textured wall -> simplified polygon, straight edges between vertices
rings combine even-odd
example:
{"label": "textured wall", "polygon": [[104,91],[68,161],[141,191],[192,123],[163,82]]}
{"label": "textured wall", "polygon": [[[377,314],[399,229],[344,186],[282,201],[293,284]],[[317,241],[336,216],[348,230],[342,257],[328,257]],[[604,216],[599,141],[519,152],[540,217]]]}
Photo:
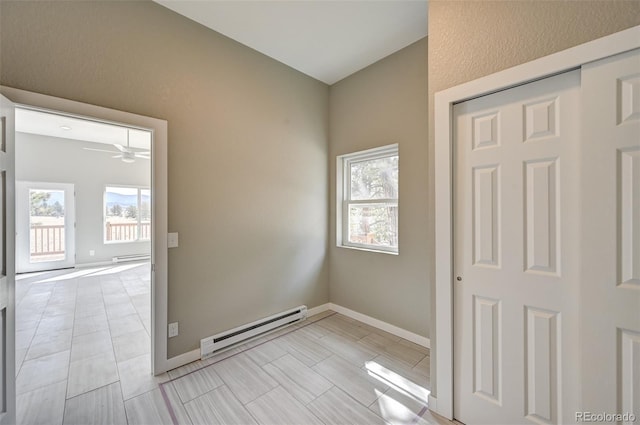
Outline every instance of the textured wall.
{"label": "textured wall", "polygon": [[152,2],[1,1],[0,6],[0,83],[13,87],[168,120],[169,231],[180,232],[180,247],[169,251],[169,321],[180,321],[180,336],[168,340],[170,357],[198,348],[199,339],[303,303],[312,307],[328,302],[327,235],[327,170],[328,90],[327,86]]}
{"label": "textured wall", "polygon": [[[423,39],[331,86],[330,97],[330,294],[332,302],[424,336],[429,337],[429,297],[428,274],[431,256],[428,250],[427,235],[428,218],[426,190],[427,182],[427,41]],[[336,247],[336,204],[335,200],[336,156],[392,143],[399,143],[399,256]]]}
{"label": "textured wall", "polygon": [[[429,0],[429,133],[429,200],[430,204],[429,241],[434,245],[434,173],[433,153],[434,149],[434,93],[440,91],[583,43],[640,24],[640,2],[619,0],[603,1],[545,1],[533,0],[511,1],[457,1]],[[432,291],[431,317],[432,321],[432,354],[431,358],[432,386],[435,393],[435,325],[435,295]],[[431,269],[430,282],[435,278]]]}

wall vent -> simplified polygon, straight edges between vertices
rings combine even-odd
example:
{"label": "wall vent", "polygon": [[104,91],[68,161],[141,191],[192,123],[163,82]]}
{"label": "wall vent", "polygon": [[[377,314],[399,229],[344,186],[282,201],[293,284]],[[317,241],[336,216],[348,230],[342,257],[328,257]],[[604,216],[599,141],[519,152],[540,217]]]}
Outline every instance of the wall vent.
{"label": "wall vent", "polygon": [[276,314],[235,328],[201,340],[201,358],[205,359],[220,350],[229,346],[256,336],[275,329],[304,320],[307,316],[307,310],[306,306],[299,306],[299,307]]}

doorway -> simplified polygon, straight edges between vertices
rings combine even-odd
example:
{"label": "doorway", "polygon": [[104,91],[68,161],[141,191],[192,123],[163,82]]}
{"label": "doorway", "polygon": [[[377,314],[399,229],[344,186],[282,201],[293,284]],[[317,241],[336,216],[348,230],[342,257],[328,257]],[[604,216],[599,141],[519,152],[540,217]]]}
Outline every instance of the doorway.
{"label": "doorway", "polygon": [[[182,365],[188,361],[180,357],[168,359],[167,354],[167,282],[168,278],[167,225],[167,122],[162,120],[26,91],[3,86],[0,86],[1,97],[0,134],[2,138],[0,146],[0,165],[8,165],[10,173],[6,176],[12,184],[3,197],[11,207],[6,212],[7,235],[13,234],[14,195],[12,190],[13,186],[14,140],[15,122],[14,111],[16,107],[59,112],[64,115],[86,118],[103,122],[123,124],[127,127],[145,129],[152,132],[153,140],[151,153],[152,171],[152,191],[151,195],[154,200],[151,209],[153,242],[151,246],[150,278],[151,292],[151,368],[153,375],[159,375],[168,370]],[[15,361],[15,333],[14,314],[16,298],[14,280],[14,239],[7,237],[6,252],[1,257],[6,259],[6,279],[0,279],[0,284],[7,283],[5,302],[7,312],[3,323],[6,357],[4,361],[6,373],[2,375],[2,398],[7,414],[0,414],[0,422],[15,423],[15,409],[16,403],[14,371]],[[8,159],[4,160],[1,153],[6,151]],[[145,374],[145,379],[153,379],[149,374]],[[6,177],[1,172],[0,177]],[[108,392],[109,387],[103,387]]]}
{"label": "doorway", "polygon": [[42,182],[32,182],[16,181],[16,273],[22,273],[52,270],[75,267],[75,195],[74,184]]}
{"label": "doorway", "polygon": [[108,123],[55,112],[18,107],[16,111],[16,189],[16,201],[18,272],[16,283],[16,383],[17,422],[37,422],[42,411],[32,400],[47,399],[52,404],[47,411],[47,423],[62,423],[63,414],[71,415],[78,399],[100,396],[105,387],[118,394],[123,402],[154,383],[151,365],[151,269],[149,261],[152,242],[151,226],[151,132],[117,123]]}

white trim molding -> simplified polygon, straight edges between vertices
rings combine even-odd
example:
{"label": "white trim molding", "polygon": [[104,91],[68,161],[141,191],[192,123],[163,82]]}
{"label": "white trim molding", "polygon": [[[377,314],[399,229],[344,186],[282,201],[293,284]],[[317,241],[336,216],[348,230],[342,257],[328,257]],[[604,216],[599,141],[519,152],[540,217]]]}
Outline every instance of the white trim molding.
{"label": "white trim molding", "polygon": [[[167,370],[171,370],[185,365],[192,362],[197,361],[201,359],[201,352],[200,348],[198,348],[193,350],[167,359]],[[328,303],[327,303],[308,309],[307,312],[308,317],[316,315],[329,310],[331,305]],[[261,337],[265,335],[263,334],[258,336]],[[247,342],[243,341],[244,342],[238,344],[243,344]],[[233,347],[229,347],[228,349]]]}
{"label": "white trim molding", "polygon": [[366,315],[336,304],[331,303],[329,309],[379,329],[417,344],[426,348],[430,348],[430,339],[426,337],[419,335],[404,329],[372,317]]}
{"label": "white trim molding", "polygon": [[167,121],[102,107],[8,87],[0,85],[0,92],[18,106],[51,111],[76,117],[132,127],[151,131],[153,135],[151,169],[153,207],[152,208],[152,233],[151,262],[152,266],[151,305],[151,346],[152,351],[151,362],[154,375],[167,371],[170,364],[167,355],[168,276],[168,259],[167,244],[168,222],[168,192]]}
{"label": "white trim molding", "polygon": [[435,96],[435,231],[436,245],[435,272],[436,340],[435,355],[437,378],[435,385],[436,397],[430,397],[430,409],[449,419],[453,418],[453,253],[452,202],[453,198],[452,151],[453,142],[452,109],[454,104],[581,67],[582,65],[640,47],[640,25],[512,68],[436,93]]}
{"label": "white trim molding", "polygon": [[[328,311],[333,311],[344,315],[397,336],[408,340],[426,348],[430,348],[430,339],[390,324],[333,303],[326,303],[306,310],[309,317]],[[187,364],[201,359],[201,353],[199,348],[173,357],[167,360],[167,370],[171,370]],[[244,340],[241,344],[246,343]]]}
{"label": "white trim molding", "polygon": [[307,311],[307,316],[309,317],[322,313],[331,309],[331,305],[330,303],[326,303],[312,308],[308,308]]}

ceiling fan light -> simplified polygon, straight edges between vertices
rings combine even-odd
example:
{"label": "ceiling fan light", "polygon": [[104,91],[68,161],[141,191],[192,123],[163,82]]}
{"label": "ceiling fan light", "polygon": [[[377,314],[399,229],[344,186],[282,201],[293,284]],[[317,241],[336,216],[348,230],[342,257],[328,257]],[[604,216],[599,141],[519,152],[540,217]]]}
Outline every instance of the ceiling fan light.
{"label": "ceiling fan light", "polygon": [[123,162],[128,163],[134,163],[135,161],[136,160],[132,158],[128,158],[124,157],[122,159]]}

